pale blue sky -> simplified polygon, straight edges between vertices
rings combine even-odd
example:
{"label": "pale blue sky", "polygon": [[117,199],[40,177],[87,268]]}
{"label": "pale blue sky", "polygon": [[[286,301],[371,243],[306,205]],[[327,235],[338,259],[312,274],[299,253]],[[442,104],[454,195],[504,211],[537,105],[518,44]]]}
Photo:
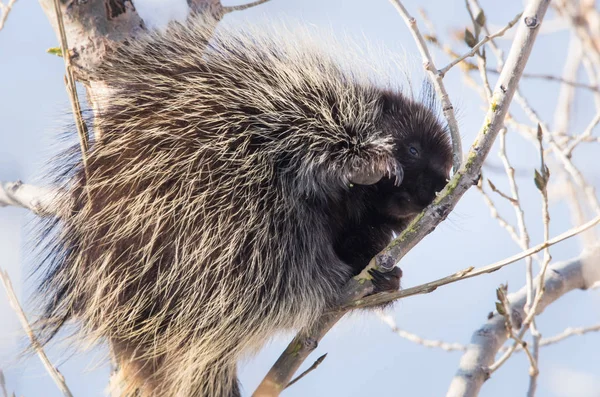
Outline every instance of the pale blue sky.
{"label": "pale blue sky", "polygon": [[[69,105],[62,78],[64,70],[62,59],[45,53],[46,49],[57,45],[55,35],[36,1],[18,0],[0,36],[0,180],[33,180],[43,168],[44,161],[56,150],[52,145],[61,129],[69,122]],[[329,333],[305,366],[325,352],[329,355],[318,369],[285,392],[284,396],[444,396],[461,354],[425,348],[400,338],[372,314],[360,312],[346,318]],[[437,278],[469,266],[485,265],[516,253],[517,247],[490,216],[479,195],[473,190],[466,195],[446,222],[406,256],[401,265],[404,271],[403,286],[410,286]],[[340,38],[348,34],[376,47],[383,46],[392,53],[407,53],[410,64],[419,65],[420,61],[413,42],[401,18],[386,0],[272,0],[262,6],[227,16],[224,22],[233,24],[291,20],[325,30]],[[393,313],[400,327],[426,338],[466,343],[494,307],[496,286],[507,281],[511,290],[519,289],[524,283],[523,263],[517,263],[498,272],[445,287],[429,295],[408,298],[396,304]],[[600,397],[600,362],[597,358],[600,335],[590,334],[541,350],[539,396]],[[0,367],[5,371],[9,389],[26,397],[53,397],[61,394],[35,357],[19,361],[15,355],[24,345],[24,339],[2,292],[0,292]],[[0,266],[7,268],[22,299],[26,302],[33,285],[26,278],[34,265],[28,256],[24,226],[30,217],[24,209],[0,208]],[[103,352],[65,354],[61,345],[50,348],[51,359],[58,364],[75,396],[103,396],[109,369],[100,362]],[[544,335],[553,335],[568,326],[591,325],[600,322],[600,296],[597,292],[573,292],[556,303],[539,318],[538,325]],[[514,134],[509,135],[509,153],[515,165],[528,173],[521,188],[533,243],[541,240],[540,208],[535,187],[529,181],[537,161],[534,149]],[[457,108],[461,130],[467,147],[482,122],[483,116],[479,99],[462,81],[456,68],[446,78],[449,93]],[[518,354],[484,385],[481,395],[488,397],[524,395],[528,380],[526,358]],[[464,26],[469,19],[462,0],[430,1],[409,0],[404,4],[415,16],[418,5],[426,8],[439,33],[446,35],[450,28]],[[560,74],[569,37],[561,32],[540,37],[526,71]],[[276,339],[256,357],[242,365],[240,373],[245,395],[249,396],[290,339],[288,334]],[[559,85],[531,81],[523,83],[523,89],[544,118],[551,122]],[[482,1],[489,22],[501,26],[521,10],[522,0]],[[183,1],[137,0],[140,13],[158,23],[169,15],[177,16]],[[597,163],[598,146],[590,146],[577,154],[577,162],[596,186],[600,181]],[[591,96],[583,94],[576,102],[574,132],[580,132],[592,116]],[[559,203],[552,206],[551,234],[555,235],[569,228],[568,207]],[[568,258],[578,253],[578,241],[572,240],[552,248],[554,259]],[[493,179],[500,188],[507,186],[500,175]],[[501,205],[510,220],[515,218],[508,207]],[[436,52],[439,66],[447,59]],[[36,314],[30,305],[25,307],[30,315]],[[561,391],[560,385],[570,385],[570,389]],[[500,164],[495,156],[490,163]]]}

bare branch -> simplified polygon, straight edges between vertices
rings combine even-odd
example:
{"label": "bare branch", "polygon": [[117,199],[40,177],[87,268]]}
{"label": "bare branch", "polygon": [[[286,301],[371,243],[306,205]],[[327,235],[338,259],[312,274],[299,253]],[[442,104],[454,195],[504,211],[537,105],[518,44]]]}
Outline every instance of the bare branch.
{"label": "bare branch", "polygon": [[[524,335],[520,333],[518,334],[515,333],[515,328],[520,328],[521,317],[512,312],[508,299],[506,295],[507,287],[506,285],[501,285],[497,290],[497,295],[500,301],[500,306],[498,308],[498,314],[504,317],[505,325],[505,329],[509,338],[514,340],[513,346],[507,351],[507,353],[489,367],[488,372],[490,376],[494,372],[504,364],[515,350],[516,348],[520,347],[525,352],[530,363],[530,373],[538,372],[536,360],[526,344],[522,339]],[[528,285],[526,288],[529,289]]]}
{"label": "bare branch", "polygon": [[453,169],[456,174],[459,169],[463,160],[462,145],[459,128],[456,119],[453,106],[443,83],[443,76],[436,68],[433,59],[428,50],[427,45],[417,26],[416,19],[411,16],[403,5],[399,0],[390,0],[402,17],[409,28],[412,34],[423,60],[424,67],[429,74],[437,94],[442,104],[442,109],[450,130],[453,148]]}
{"label": "bare branch", "polygon": [[288,388],[314,370],[324,361],[327,355],[327,353],[325,353],[316,360],[315,361],[308,369],[303,372],[297,377],[290,382],[286,387],[286,389]]}
{"label": "bare branch", "polygon": [[[373,289],[369,272],[372,268],[387,272],[403,258],[405,254],[434,229],[450,212],[462,196],[479,178],[481,167],[492,146],[495,139],[502,126],[517,85],[530,54],[540,25],[546,13],[548,2],[543,0],[532,0],[523,13],[524,17],[519,26],[505,66],[494,90],[494,100],[485,117],[483,125],[465,161],[433,203],[414,219],[404,231],[370,262],[363,272],[349,282],[341,299],[341,306],[346,307],[345,302],[351,302],[368,294]],[[327,313],[310,329],[301,331],[287,347],[256,390],[253,396],[277,396],[289,381],[300,364],[329,329],[343,316],[344,311],[334,313]],[[425,44],[422,37],[415,28],[414,19],[410,18],[403,7],[398,1],[394,1],[408,23],[419,42]],[[419,46],[422,51],[427,51],[426,46]]]}
{"label": "bare branch", "polygon": [[[403,338],[413,343],[421,345],[428,348],[438,348],[447,352],[461,351],[466,352],[469,346],[460,343],[437,340],[425,339],[415,334],[399,328],[393,318],[389,315],[379,314],[380,319],[389,326],[394,333]],[[596,332],[600,332],[600,324],[586,327],[569,327],[560,333],[553,336],[541,339],[539,345],[541,347],[552,345],[563,341],[574,336],[580,336],[589,333]],[[509,348],[503,345],[498,352],[506,352]],[[522,347],[518,347],[516,352],[523,351]],[[590,285],[589,290],[594,288]]]}
{"label": "bare branch", "polygon": [[599,224],[600,224],[600,216],[597,217],[578,227],[569,230],[549,240],[520,253],[507,258],[498,262],[477,268],[473,266],[443,278],[416,286],[393,292],[384,292],[371,295],[348,303],[344,308],[361,308],[374,306],[411,296],[429,293],[442,286],[466,279],[494,272],[508,265],[530,256],[560,242],[577,235]]}
{"label": "bare branch", "polygon": [[[496,354],[507,339],[507,335],[503,317],[495,314],[484,325],[473,334],[470,345],[462,358],[457,372],[449,387],[446,397],[476,397],[484,381],[490,377],[488,368],[493,362]],[[593,250],[585,252],[578,258],[550,266],[547,276],[543,285],[545,292],[537,306],[535,314],[539,314],[550,304],[567,293],[575,289],[587,289],[596,281],[600,279],[600,271],[598,271],[598,264],[600,260],[600,249],[596,246]],[[508,295],[512,313],[517,313],[521,318],[525,318],[524,309],[527,297],[526,287],[522,287],[518,292]]]}
{"label": "bare branch", "polygon": [[468,52],[458,58],[454,60],[444,67],[437,72],[443,76],[453,67],[467,58],[474,56],[478,52],[480,48],[494,38],[502,36],[505,32],[511,28],[517,23],[520,18],[522,14],[519,13],[503,28],[497,32],[491,35],[486,35],[485,37],[472,47],[471,51]]}
{"label": "bare branch", "polygon": [[[59,3],[64,25],[65,35],[70,46],[66,49],[78,55],[72,59],[72,67],[77,79],[87,84],[91,76],[89,75],[99,63],[108,49],[113,48],[115,44],[127,39],[134,37],[145,30],[143,22],[137,13],[131,1],[121,0],[91,0],[83,2],[76,2],[68,5],[63,2]],[[61,35],[55,10],[54,0],[38,0],[54,29],[60,43]]]}
{"label": "bare branch", "polygon": [[465,351],[467,346],[457,343],[449,343],[438,340],[431,340],[422,338],[419,336],[399,328],[391,315],[384,314],[380,311],[378,315],[381,320],[388,325],[389,325],[393,332],[399,336],[414,343],[430,348],[439,348],[445,351]]}
{"label": "bare branch", "polygon": [[8,393],[6,388],[5,377],[3,372],[0,368],[0,389],[2,392],[2,396],[4,397],[8,397]]}
{"label": "bare branch", "polygon": [[600,331],[600,324],[598,324],[593,326],[585,327],[572,328],[572,327],[567,328],[561,333],[551,337],[545,338],[540,341],[540,346],[545,346],[555,344],[568,338],[574,336],[582,335],[587,333]]}
{"label": "bare branch", "polygon": [[50,361],[39,342],[37,340],[15,293],[8,275],[4,270],[0,269],[0,280],[4,287],[7,293],[9,302],[16,313],[23,328],[30,340],[33,347],[37,353],[44,366],[64,396],[69,397],[73,397],[73,396],[68,387],[63,376]]}
{"label": "bare branch", "polygon": [[240,11],[248,9],[265,3],[269,1],[270,0],[257,0],[250,3],[242,5],[234,6],[226,6],[222,7],[223,11],[224,15],[225,14],[236,11]]}
{"label": "bare branch", "polygon": [[88,171],[87,153],[89,145],[89,140],[87,127],[82,117],[81,108],[78,97],[70,54],[59,0],[54,0],[54,6],[60,41],[60,46],[65,65],[65,83],[70,100],[72,112],[74,117],[79,139],[83,167],[87,179],[88,175]]}
{"label": "bare branch", "polygon": [[36,186],[24,184],[21,181],[4,183],[0,182],[0,207],[7,206],[16,206],[26,208],[39,215],[46,215],[54,213],[53,202],[56,196],[56,192]]}
{"label": "bare branch", "polygon": [[584,141],[591,136],[594,129],[600,122],[600,112],[598,112],[590,122],[586,128],[583,133],[578,136],[570,143],[568,147],[565,151],[565,154],[570,157],[573,151],[578,144]]}
{"label": "bare branch", "polygon": [[[538,365],[539,353],[539,344],[541,339],[541,335],[537,328],[534,318],[537,308],[544,292],[544,284],[546,272],[552,258],[550,254],[549,247],[544,248],[544,256],[541,270],[539,276],[539,284],[533,305],[526,307],[527,318],[523,324],[523,328],[529,326],[533,339],[533,347],[532,345],[533,357],[532,364],[530,370],[530,379],[527,397],[534,397],[537,384],[537,377],[539,373]],[[535,178],[536,185],[542,197],[542,218],[545,242],[549,239],[549,224],[550,220],[547,187],[550,175],[548,168],[545,161],[541,126],[538,125],[538,132],[537,136],[539,144],[540,162],[540,171],[536,171]],[[531,318],[530,323],[526,320]]]}
{"label": "bare branch", "polygon": [[[522,76],[523,79],[529,78],[530,79],[539,79],[551,81],[575,87],[589,90],[595,92],[600,92],[600,88],[598,86],[575,81],[570,80],[566,80],[561,77],[548,74],[528,73],[524,73]],[[495,74],[499,74],[498,70],[491,68],[486,68],[486,71]]]}
{"label": "bare branch", "polygon": [[[112,91],[101,81],[94,81],[92,74],[108,50],[124,40],[133,38],[145,30],[144,24],[130,0],[91,0],[83,2],[59,2],[58,7],[61,18],[57,18],[57,12],[55,0],[39,0],[41,6],[53,27],[64,53],[77,56],[65,58],[66,66],[73,72],[73,81],[67,81],[67,89],[71,98],[74,92],[72,82],[76,79],[85,85],[87,93],[86,99],[95,113],[99,110],[107,99],[111,97]],[[100,128],[93,128],[96,139],[101,136]],[[79,128],[80,122],[76,120]],[[74,108],[74,114],[78,109]]]}
{"label": "bare branch", "polygon": [[2,30],[4,26],[9,14],[12,9],[13,5],[15,4],[16,0],[9,0],[7,4],[0,2],[0,30]]}

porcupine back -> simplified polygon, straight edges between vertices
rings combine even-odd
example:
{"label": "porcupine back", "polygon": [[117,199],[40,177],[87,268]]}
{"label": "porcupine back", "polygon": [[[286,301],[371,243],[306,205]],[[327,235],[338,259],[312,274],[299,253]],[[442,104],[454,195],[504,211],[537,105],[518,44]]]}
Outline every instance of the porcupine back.
{"label": "porcupine back", "polygon": [[93,123],[102,136],[90,145],[86,181],[80,160],[65,163],[58,173],[65,193],[58,198],[60,218],[49,226],[47,271],[39,291],[45,302],[43,338],[48,340],[67,321],[75,318],[84,338],[91,343],[110,341],[131,390],[138,388],[143,395],[188,396],[237,396],[236,361],[261,347],[277,330],[296,329],[313,321],[334,299],[353,271],[333,252],[329,222],[332,203],[340,201],[339,182],[345,183],[347,164],[369,157],[388,156],[393,146],[391,138],[371,129],[379,119],[381,89],[374,87],[368,79],[341,69],[333,59],[312,47],[263,33],[219,29],[214,35],[201,18],[134,40],[110,53],[95,75],[114,90]]}

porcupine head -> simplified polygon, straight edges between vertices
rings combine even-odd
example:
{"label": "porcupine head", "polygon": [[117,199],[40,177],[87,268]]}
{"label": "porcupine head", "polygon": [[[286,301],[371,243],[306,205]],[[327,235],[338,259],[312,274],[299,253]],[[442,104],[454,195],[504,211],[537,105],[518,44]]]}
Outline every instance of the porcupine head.
{"label": "porcupine head", "polygon": [[[85,171],[80,156],[64,156],[54,171],[54,182],[63,192],[56,201],[60,215],[46,224],[46,253],[39,293],[44,309],[39,335],[46,342],[69,320],[78,326],[75,337],[92,343],[109,342],[123,378],[124,396],[136,390],[137,396],[240,396],[235,367],[238,360],[254,352],[279,331],[297,330],[314,322],[320,313],[335,305],[344,284],[363,269],[371,259],[425,207],[445,185],[451,164],[451,147],[446,129],[440,122],[433,100],[422,103],[389,84],[378,82],[354,64],[351,69],[306,39],[244,28],[240,30],[222,27],[212,32],[213,23],[198,16],[162,31],[148,33],[110,51],[94,75],[111,89],[111,94],[96,113],[93,125],[96,138],[91,144]],[[376,290],[398,289],[399,272],[373,273]]]}

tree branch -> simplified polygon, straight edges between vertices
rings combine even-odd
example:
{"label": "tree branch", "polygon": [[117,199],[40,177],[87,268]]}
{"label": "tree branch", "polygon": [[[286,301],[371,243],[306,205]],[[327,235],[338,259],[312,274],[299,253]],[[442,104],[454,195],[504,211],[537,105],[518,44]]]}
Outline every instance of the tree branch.
{"label": "tree branch", "polygon": [[9,206],[16,206],[28,209],[39,215],[47,215],[55,213],[55,209],[53,206],[53,201],[56,197],[56,192],[51,190],[18,182],[0,182],[0,207]]}
{"label": "tree branch", "polygon": [[463,160],[462,143],[459,129],[452,104],[443,82],[443,74],[438,71],[435,65],[426,43],[417,26],[416,19],[411,16],[403,5],[399,0],[390,0],[401,16],[410,30],[419,51],[423,59],[423,65],[428,73],[433,84],[436,92],[442,104],[442,110],[448,124],[452,140],[453,152],[453,171],[456,173],[459,169]]}
{"label": "tree branch", "polygon": [[506,26],[497,32],[491,35],[486,35],[485,37],[472,47],[471,51],[468,52],[452,61],[446,66],[437,72],[443,76],[453,67],[467,58],[474,56],[478,51],[481,47],[491,40],[498,37],[502,36],[507,31],[515,25],[520,18],[522,14],[517,14]]}
{"label": "tree branch", "polygon": [[5,4],[0,1],[0,30],[2,30],[4,26],[10,12],[16,0],[9,0],[7,4]]}
{"label": "tree branch", "polygon": [[72,62],[67,40],[61,8],[59,0],[54,0],[54,7],[60,40],[60,47],[65,66],[65,83],[69,97],[72,111],[75,121],[79,139],[82,162],[86,179],[89,177],[88,172],[87,152],[89,147],[89,139],[87,126],[83,119],[74,76]]}
{"label": "tree branch", "polygon": [[[404,231],[370,262],[366,269],[350,281],[341,300],[341,307],[368,294],[373,289],[368,270],[373,269],[388,271],[403,258],[405,254],[433,230],[452,210],[462,196],[479,178],[481,167],[492,146],[495,139],[504,124],[504,119],[533,46],[536,36],[549,4],[549,0],[531,0],[523,13],[523,17],[518,24],[517,32],[505,65],[499,77],[493,95],[492,101],[487,113],[482,127],[470,150],[466,160],[458,171],[432,204],[416,217]],[[319,321],[309,329],[299,332],[265,377],[253,396],[277,396],[289,381],[299,366],[329,329],[343,316],[345,312],[341,311],[333,314],[329,313],[323,315]],[[355,296],[352,300],[346,299],[350,296]]]}
{"label": "tree branch", "polygon": [[288,388],[300,380],[318,367],[325,359],[327,355],[327,353],[325,353],[316,360],[315,361],[308,369],[303,372],[289,383],[286,387],[286,389]]}
{"label": "tree branch", "polygon": [[[470,344],[461,359],[458,370],[450,385],[446,397],[473,397],[477,396],[482,385],[489,377],[489,366],[494,362],[495,356],[507,339],[504,317],[495,313],[481,328],[474,332]],[[587,289],[595,282],[600,280],[600,247],[596,247],[592,250],[585,252],[579,257],[566,262],[558,263],[549,267],[543,287],[545,292],[537,306],[535,314],[539,314],[550,304],[567,293],[575,289]],[[508,295],[511,314],[524,319],[527,315],[524,310],[527,297],[527,288],[523,287],[518,292]]]}
{"label": "tree branch", "polygon": [[477,268],[472,266],[449,276],[413,287],[393,292],[385,292],[379,293],[347,303],[343,308],[347,309],[371,307],[376,306],[396,300],[416,295],[430,293],[437,289],[438,287],[482,275],[494,272],[508,265],[530,256],[564,240],[575,236],[600,224],[600,215],[582,225],[573,228],[555,237],[529,249],[495,263]]}
{"label": "tree branch", "polygon": [[240,11],[248,9],[265,3],[269,1],[270,0],[257,0],[250,3],[245,4],[236,6],[228,6],[222,7],[225,14],[236,11]]}
{"label": "tree branch", "polygon": [[65,397],[73,397],[73,396],[67,385],[63,376],[53,364],[51,363],[44,350],[36,338],[32,329],[13,289],[12,284],[8,275],[5,271],[0,268],[0,283],[5,287],[9,302],[16,314],[24,330],[29,338],[34,349],[38,355],[44,366],[54,381]]}

